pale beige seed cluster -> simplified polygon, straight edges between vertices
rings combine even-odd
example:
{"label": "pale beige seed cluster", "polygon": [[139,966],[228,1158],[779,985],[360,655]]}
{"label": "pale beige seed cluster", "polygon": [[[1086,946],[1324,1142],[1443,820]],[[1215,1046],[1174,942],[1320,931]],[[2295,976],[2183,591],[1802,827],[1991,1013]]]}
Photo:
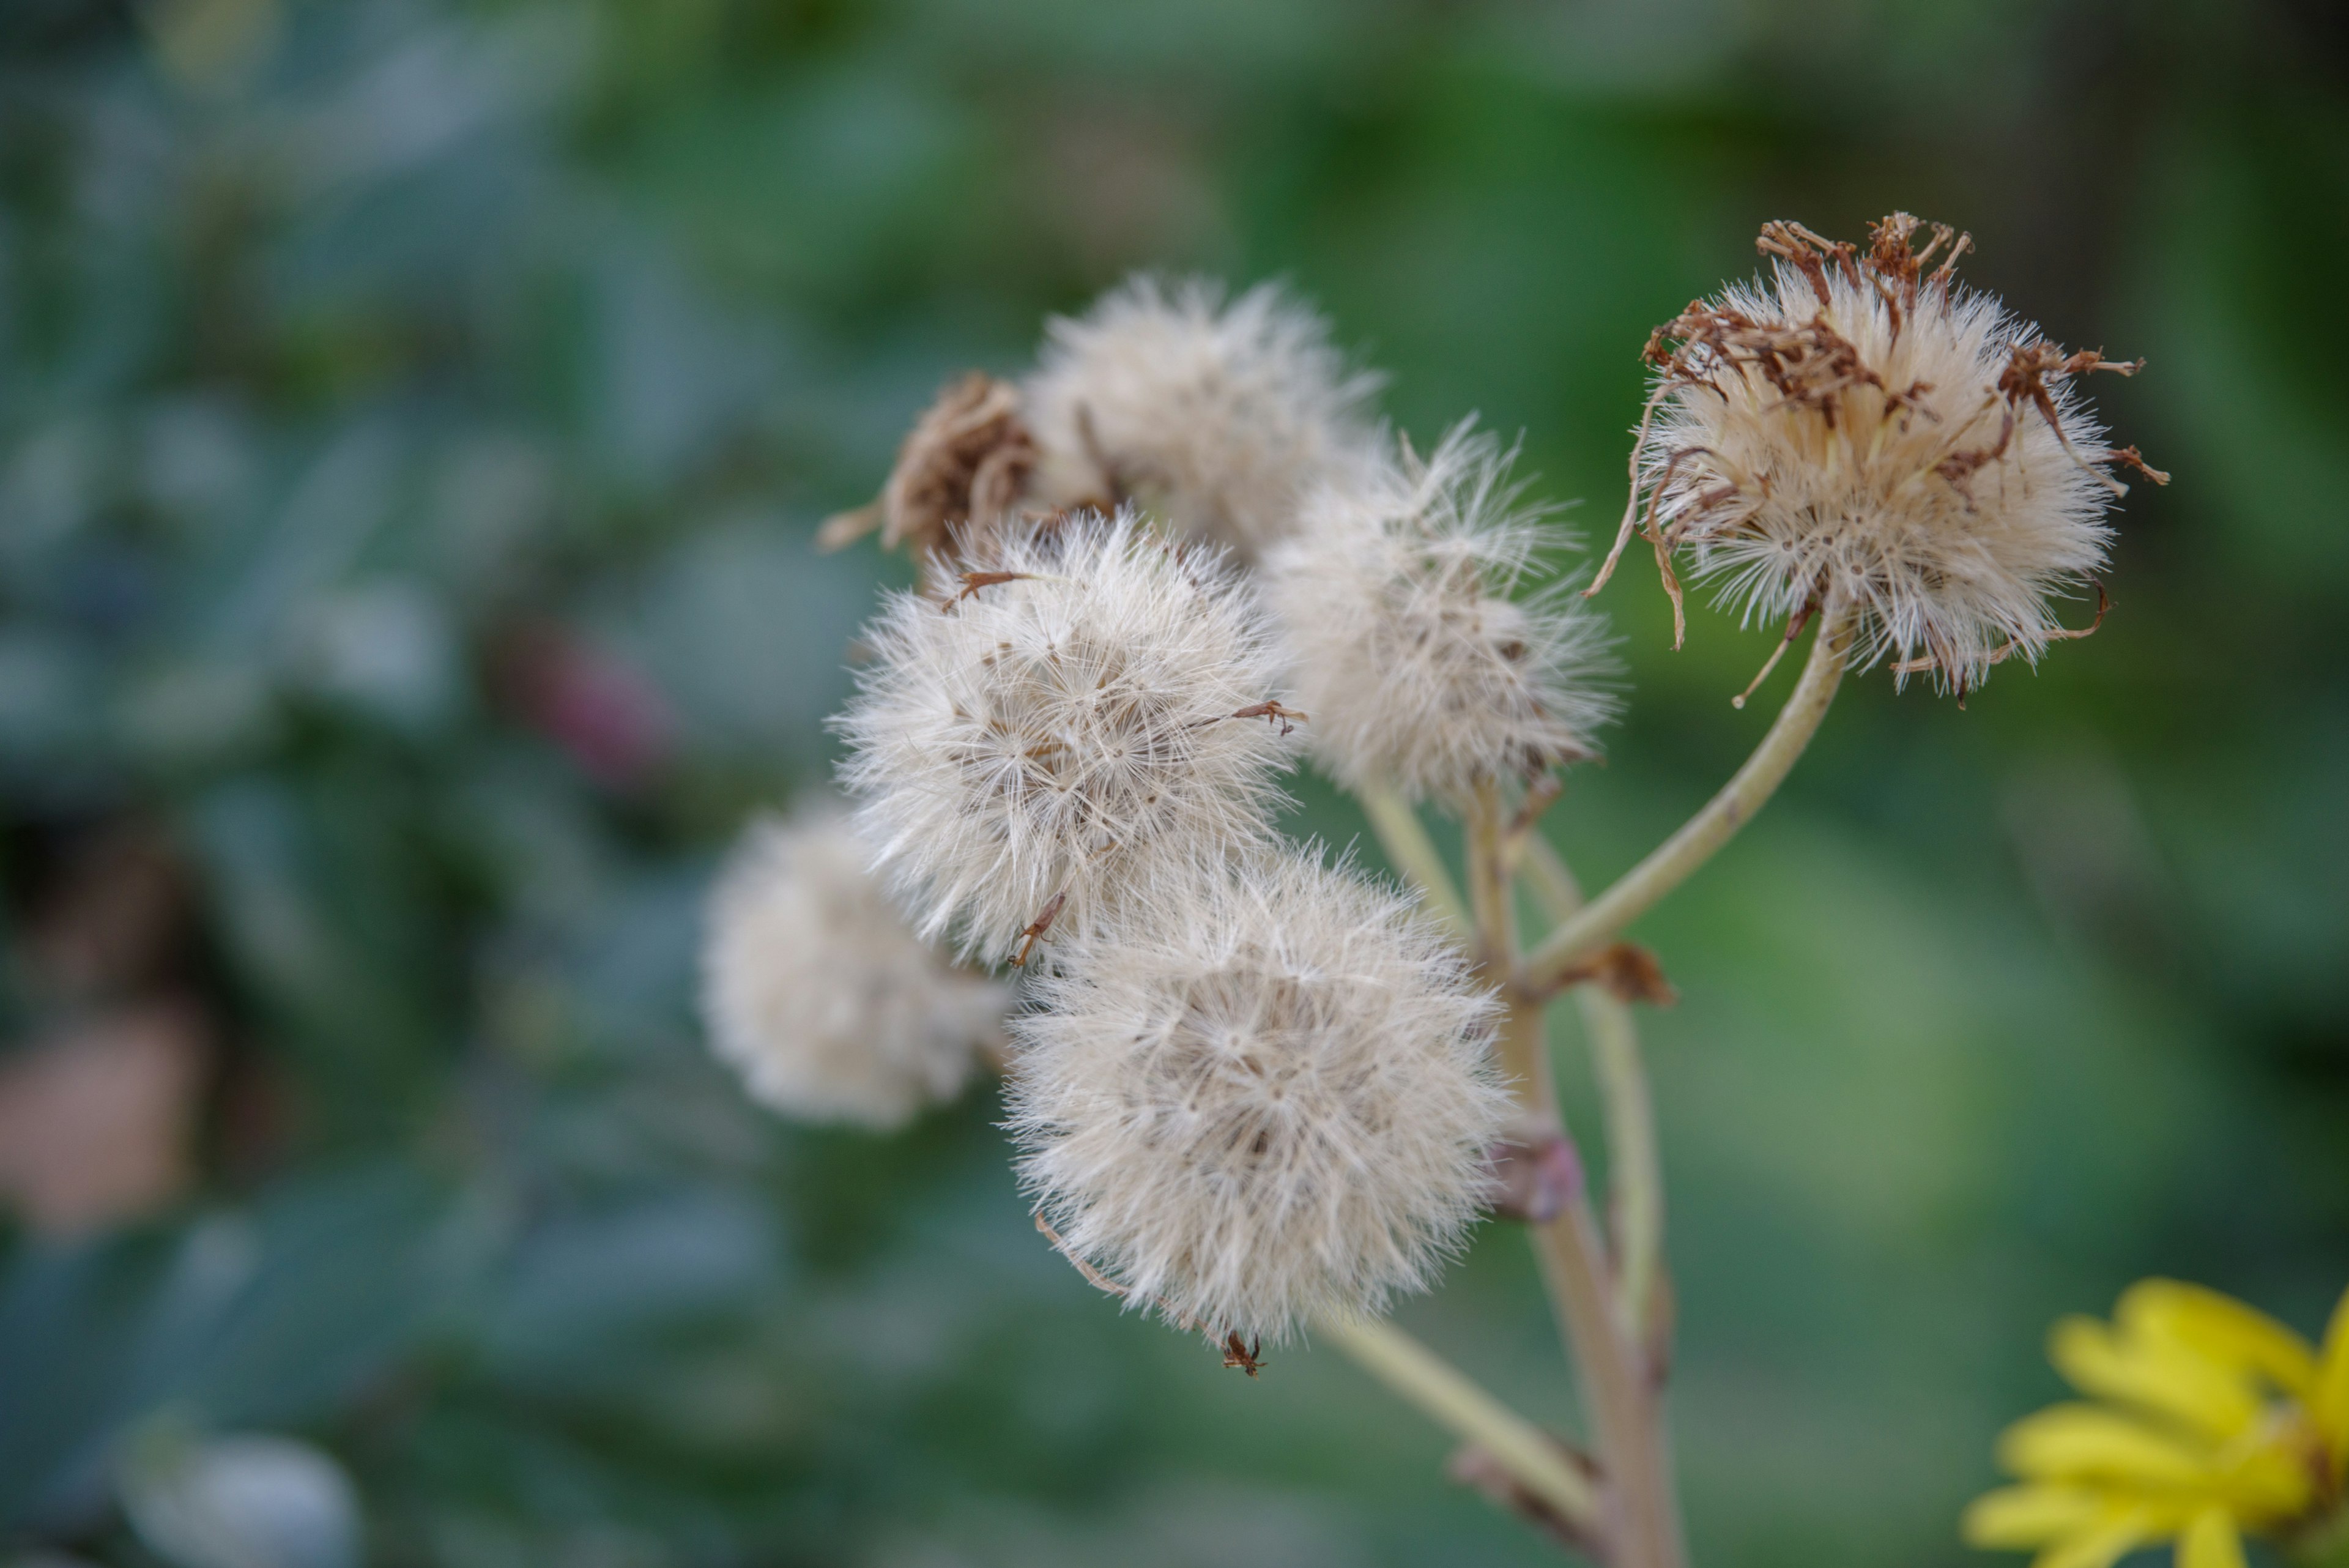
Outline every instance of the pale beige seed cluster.
{"label": "pale beige seed cluster", "polygon": [[1277,1341],[1318,1316],[1377,1314],[1395,1292],[1423,1289],[1464,1238],[1485,1195],[1488,1154],[1510,1102],[1489,1064],[1494,998],[1473,981],[1461,956],[1398,893],[1293,850],[1247,857],[1139,919],[1107,925],[1060,974],[1040,981],[1014,1026],[1013,1119],[1024,1178],[1065,1245],[1140,1304],[1185,1325]]}
{"label": "pale beige seed cluster", "polygon": [[1319,317],[1271,285],[1260,286],[1226,303],[1218,286],[1195,279],[1174,284],[1142,275],[1103,297],[1085,316],[1052,321],[1040,364],[1024,387],[1027,419],[1041,453],[1035,490],[1044,506],[1110,505],[1129,498],[1183,536],[1213,542],[1247,563],[1290,530],[1302,499],[1320,483],[1359,472],[1371,457],[1374,438],[1364,413],[1380,379],[1350,367]]}
{"label": "pale beige seed cluster", "polygon": [[1661,328],[1649,352],[1660,367],[1655,399],[1635,457],[1637,489],[1669,583],[1675,555],[1750,621],[1778,623],[1808,609],[1858,617],[1858,660],[1891,659],[1901,675],[1930,670],[1945,688],[1970,689],[2008,656],[2034,659],[2065,632],[2061,599],[2085,597],[2110,544],[2105,512],[2123,487],[2108,471],[2136,455],[2111,452],[2077,385],[2088,370],[2135,369],[2057,349],[1993,298],[1957,284],[1951,267],[1962,244],[1943,229],[1920,248],[1916,221],[1899,214],[1879,226],[1868,252],[1823,240],[1793,224],[1771,224],[1762,247],[1778,259],[1768,278],[1730,286]]}
{"label": "pale beige seed cluster", "polygon": [[1268,556],[1264,574],[1317,756],[1348,787],[1393,786],[1409,797],[1462,798],[1478,780],[1525,777],[1591,754],[1595,732],[1612,711],[1606,631],[1600,618],[1557,581],[1546,594],[1520,591],[1573,543],[1509,479],[1511,454],[1464,421],[1424,459],[1401,442],[1365,483],[1324,485],[1305,505],[1299,528]]}
{"label": "pale beige seed cluster", "polygon": [[702,1009],[712,1048],[738,1073],[754,1099],[801,1119],[893,1127],[960,1090],[980,1045],[999,1038],[1010,995],[1007,987],[955,969],[911,930],[866,867],[868,852],[837,804],[824,803],[749,827],[709,899],[703,963]]}
{"label": "pale beige seed cluster", "polygon": [[856,698],[835,723],[851,748],[842,771],[875,856],[926,938],[952,937],[962,954],[988,962],[1052,952],[1082,936],[1124,896],[1270,840],[1276,772],[1290,763],[1290,724],[1278,717],[1279,667],[1269,628],[1248,584],[1218,549],[1168,540],[1126,513],[1111,519],[1090,514],[976,535],[930,594],[895,594],[863,639],[871,652]]}

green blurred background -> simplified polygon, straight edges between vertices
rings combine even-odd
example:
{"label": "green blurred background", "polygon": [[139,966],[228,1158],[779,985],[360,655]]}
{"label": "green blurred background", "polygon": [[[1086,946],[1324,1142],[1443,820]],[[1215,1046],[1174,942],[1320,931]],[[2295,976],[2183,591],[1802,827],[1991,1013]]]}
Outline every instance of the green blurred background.
{"label": "green blurred background", "polygon": [[[1488,0],[430,2],[10,0],[0,11],[0,1552],[212,1568],[185,1480],[210,1437],[274,1432],[327,1453],[356,1485],[367,1562],[403,1564],[1506,1564],[1553,1560],[1546,1543],[1441,1479],[1444,1441],[1329,1350],[1285,1350],[1257,1383],[1097,1297],[1028,1228],[985,1088],[894,1139],[790,1128],[748,1106],[705,1054],[690,1009],[698,897],[742,817],[822,776],[845,645],[895,561],[811,552],[816,520],[874,492],[910,418],[954,371],[1020,369],[1042,321],[1144,265],[1294,282],[1392,381],[1386,411],[1423,437],[1478,409],[1592,531],[1615,517],[1646,329],[1752,260],[1758,222],[1785,215],[1845,236],[1898,205],[1972,230],[1971,275],[2065,340],[2152,362],[2095,389],[2114,424],[2178,480],[2127,500],[2104,631],[1955,704],[1863,679],[1765,818],[1641,931],[1685,998],[1651,1018],[1682,1312],[1676,1414],[1698,1556],[1716,1565],[1946,1564],[2000,1425],[2055,1393],[2043,1328],[2154,1272],[2205,1279],[2313,1329],[2349,1273],[2349,331],[2335,292],[2349,250],[2349,26],[2329,4]],[[1676,656],[1651,569],[1636,556],[1603,600],[1625,634],[1631,715],[1548,823],[1588,880],[1619,870],[1726,774],[1768,718],[1728,707],[1768,643],[1707,612]],[[1497,1230],[1405,1321],[1542,1418],[1571,1425],[1570,1394],[1519,1239]],[[336,1526],[273,1492],[285,1568],[349,1562]],[[1351,806],[1309,780],[1298,830],[1352,838]]]}

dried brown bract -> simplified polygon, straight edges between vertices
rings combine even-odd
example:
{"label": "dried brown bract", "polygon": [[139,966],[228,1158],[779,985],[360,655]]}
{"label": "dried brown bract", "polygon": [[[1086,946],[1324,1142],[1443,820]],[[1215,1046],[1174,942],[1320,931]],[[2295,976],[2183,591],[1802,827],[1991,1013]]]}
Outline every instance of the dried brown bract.
{"label": "dried brown bract", "polygon": [[947,387],[905,438],[884,490],[873,504],[827,519],[817,537],[820,549],[838,549],[878,528],[885,547],[911,549],[917,556],[944,553],[957,530],[975,523],[983,526],[1008,514],[1020,504],[1038,455],[1015,386],[975,371]]}

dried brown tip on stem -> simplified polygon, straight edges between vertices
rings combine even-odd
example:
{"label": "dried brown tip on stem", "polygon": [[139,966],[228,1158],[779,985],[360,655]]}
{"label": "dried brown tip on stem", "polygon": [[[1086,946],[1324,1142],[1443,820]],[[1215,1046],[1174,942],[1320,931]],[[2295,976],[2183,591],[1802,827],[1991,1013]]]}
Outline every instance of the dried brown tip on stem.
{"label": "dried brown tip on stem", "polygon": [[1557,990],[1593,981],[1625,1003],[1644,1002],[1660,1006],[1674,1005],[1679,998],[1653,952],[1634,943],[1617,941],[1557,976]]}
{"label": "dried brown tip on stem", "polygon": [[1277,701],[1268,700],[1262,702],[1247,705],[1218,718],[1201,721],[1191,727],[1197,728],[1223,722],[1231,720],[1266,719],[1269,724],[1277,724],[1283,737],[1293,733],[1296,724],[1309,722],[1309,714],[1285,706]]}
{"label": "dried brown tip on stem", "polygon": [[945,388],[906,436],[882,493],[874,503],[828,519],[816,536],[819,548],[835,550],[878,528],[885,548],[907,548],[918,555],[944,553],[957,529],[968,524],[987,525],[1018,506],[1038,459],[1036,445],[1021,416],[1015,386],[974,371]]}
{"label": "dried brown tip on stem", "polygon": [[1269,1364],[1260,1357],[1261,1338],[1245,1342],[1236,1329],[1226,1335],[1221,1347],[1223,1355],[1223,1367],[1241,1369],[1251,1379],[1257,1377],[1261,1370]]}
{"label": "dried brown tip on stem", "polygon": [[[1478,1492],[1495,1504],[1526,1520],[1570,1551],[1600,1563],[1609,1557],[1603,1540],[1526,1487],[1509,1469],[1483,1449],[1471,1443],[1456,1449],[1445,1466],[1448,1478]],[[1560,1437],[1545,1429],[1543,1435],[1576,1471],[1596,1490],[1602,1480],[1600,1469],[1589,1457]]]}
{"label": "dried brown tip on stem", "polygon": [[1832,262],[1855,287],[1860,281],[1855,260],[1856,247],[1847,243],[1827,240],[1795,221],[1775,220],[1764,223],[1756,240],[1756,252],[1789,262],[1802,272],[1823,306],[1831,301],[1826,268]]}
{"label": "dried brown tip on stem", "polygon": [[958,575],[957,579],[961,585],[960,590],[941,603],[941,613],[950,613],[961,601],[974,597],[983,588],[1018,580],[1030,580],[1036,575],[1013,571],[968,571]]}
{"label": "dried brown tip on stem", "polygon": [[1009,961],[1011,967],[1023,967],[1037,942],[1043,939],[1067,902],[1068,892],[1064,889],[1054,894],[1033,922],[1022,929],[1020,945],[1014,956]]}
{"label": "dried brown tip on stem", "polygon": [[2127,486],[2081,453],[2065,432],[2048,385],[2048,377],[2065,379],[2103,370],[2131,377],[2144,366],[2144,360],[2115,361],[2104,359],[2101,350],[2084,350],[2067,355],[2054,341],[2043,337],[2028,344],[2016,344],[1995,388],[2013,411],[2027,401],[2040,413],[2068,456],[2116,496],[2127,494]]}
{"label": "dried brown tip on stem", "polygon": [[2157,485],[2166,486],[2172,477],[2169,472],[2153,468],[2147,463],[2136,444],[2124,448],[2107,449],[2107,461],[2134,469]]}

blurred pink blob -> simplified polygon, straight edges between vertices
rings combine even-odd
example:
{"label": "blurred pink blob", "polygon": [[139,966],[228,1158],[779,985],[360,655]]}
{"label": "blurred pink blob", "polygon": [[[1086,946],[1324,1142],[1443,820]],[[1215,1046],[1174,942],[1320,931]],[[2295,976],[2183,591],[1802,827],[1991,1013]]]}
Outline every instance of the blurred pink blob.
{"label": "blurred pink blob", "polygon": [[664,695],[642,672],[564,627],[542,623],[516,634],[502,659],[502,686],[524,723],[554,742],[595,783],[626,792],[643,786],[665,766],[676,749],[676,723]]}
{"label": "blurred pink blob", "polygon": [[183,1191],[191,1179],[190,1140],[208,1061],[202,1020],[192,1005],[166,1000],[114,1010],[76,1023],[7,1057],[0,1071],[0,1200],[45,1232],[72,1233],[130,1219],[164,1208]]}

